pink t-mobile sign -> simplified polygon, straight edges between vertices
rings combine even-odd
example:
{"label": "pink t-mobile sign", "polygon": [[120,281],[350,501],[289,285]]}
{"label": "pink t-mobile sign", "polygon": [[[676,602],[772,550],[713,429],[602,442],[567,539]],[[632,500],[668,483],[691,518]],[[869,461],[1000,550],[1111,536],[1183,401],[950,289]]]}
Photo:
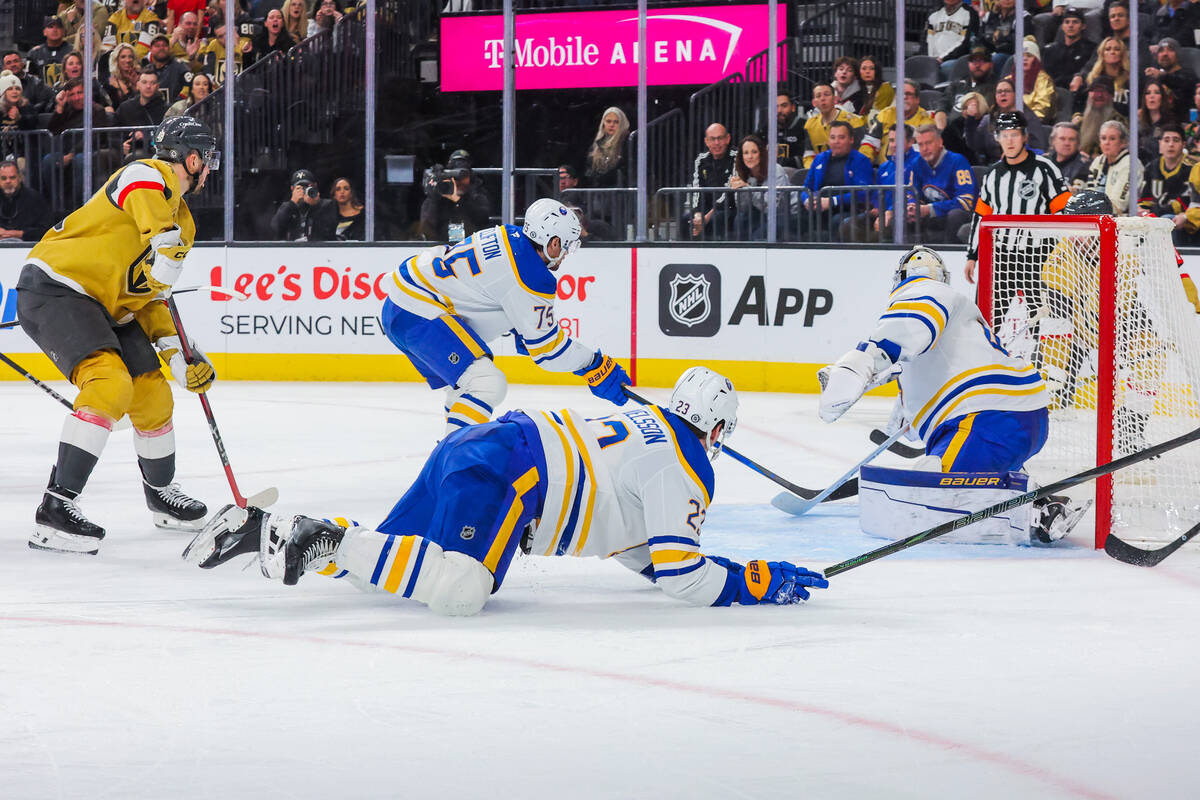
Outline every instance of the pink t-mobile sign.
{"label": "pink t-mobile sign", "polygon": [[[516,89],[543,89],[636,86],[638,78],[638,28],[636,11],[623,10],[517,14],[515,24],[516,68]],[[647,76],[649,85],[708,84],[744,70],[748,59],[766,49],[768,40],[768,5],[672,7],[647,12]],[[501,16],[446,16],[441,19],[441,86],[443,91],[500,90],[503,86],[503,21]],[[778,7],[778,34],[785,36],[785,3]]]}

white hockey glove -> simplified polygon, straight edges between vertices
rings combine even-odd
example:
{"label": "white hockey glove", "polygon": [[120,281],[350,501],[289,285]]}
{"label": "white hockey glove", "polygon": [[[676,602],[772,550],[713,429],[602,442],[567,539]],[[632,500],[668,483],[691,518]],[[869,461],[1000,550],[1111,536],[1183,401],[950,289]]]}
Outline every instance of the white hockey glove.
{"label": "white hockey glove", "polygon": [[167,363],[176,382],[188,390],[197,393],[202,393],[208,390],[216,378],[215,369],[205,354],[193,343],[191,344],[192,364],[186,361],[182,351],[180,338],[176,335],[159,338],[155,344],[163,361]]}
{"label": "white hockey glove", "polygon": [[152,260],[149,272],[150,278],[157,283],[168,287],[173,286],[180,276],[185,258],[189,249],[182,244],[180,227],[176,225],[172,229],[156,234],[150,238],[150,244]]}
{"label": "white hockey glove", "polygon": [[834,364],[819,371],[818,377],[825,373],[819,408],[819,417],[826,422],[833,422],[842,416],[863,394],[876,375],[891,369],[893,363],[886,353],[873,343],[867,342],[862,350],[856,349],[849,351]]}

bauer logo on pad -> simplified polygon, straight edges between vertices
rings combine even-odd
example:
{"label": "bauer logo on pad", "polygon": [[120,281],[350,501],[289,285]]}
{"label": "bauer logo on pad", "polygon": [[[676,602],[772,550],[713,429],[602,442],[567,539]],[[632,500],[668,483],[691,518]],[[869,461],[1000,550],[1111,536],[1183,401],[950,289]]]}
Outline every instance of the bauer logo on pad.
{"label": "bauer logo on pad", "polygon": [[690,337],[712,337],[719,331],[721,320],[721,276],[716,267],[710,264],[668,264],[661,269],[659,279],[659,325],[663,333],[669,336]]}

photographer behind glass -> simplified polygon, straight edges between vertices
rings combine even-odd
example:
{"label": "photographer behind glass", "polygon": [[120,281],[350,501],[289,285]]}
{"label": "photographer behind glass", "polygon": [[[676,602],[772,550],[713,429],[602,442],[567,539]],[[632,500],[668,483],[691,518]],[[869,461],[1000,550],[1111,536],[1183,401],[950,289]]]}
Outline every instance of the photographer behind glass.
{"label": "photographer behind glass", "polygon": [[426,170],[422,181],[426,196],[421,206],[419,234],[422,239],[440,242],[457,243],[476,231],[489,225],[490,201],[483,187],[473,182],[470,157],[466,150],[458,149],[451,154],[445,167],[437,163]]}
{"label": "photographer behind glass", "polygon": [[271,222],[271,228],[276,239],[287,241],[325,241],[333,239],[337,223],[337,207],[334,201],[321,198],[314,174],[305,168],[294,172],[291,177],[291,198],[280,205]]}

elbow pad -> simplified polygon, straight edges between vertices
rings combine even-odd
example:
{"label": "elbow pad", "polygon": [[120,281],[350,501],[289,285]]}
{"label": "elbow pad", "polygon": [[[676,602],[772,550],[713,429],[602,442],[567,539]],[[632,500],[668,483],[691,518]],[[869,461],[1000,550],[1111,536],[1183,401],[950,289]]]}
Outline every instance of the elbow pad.
{"label": "elbow pad", "polygon": [[170,229],[149,237],[152,261],[149,273],[151,279],[164,286],[173,286],[180,276],[189,247],[182,244],[181,229],[176,225]]}

